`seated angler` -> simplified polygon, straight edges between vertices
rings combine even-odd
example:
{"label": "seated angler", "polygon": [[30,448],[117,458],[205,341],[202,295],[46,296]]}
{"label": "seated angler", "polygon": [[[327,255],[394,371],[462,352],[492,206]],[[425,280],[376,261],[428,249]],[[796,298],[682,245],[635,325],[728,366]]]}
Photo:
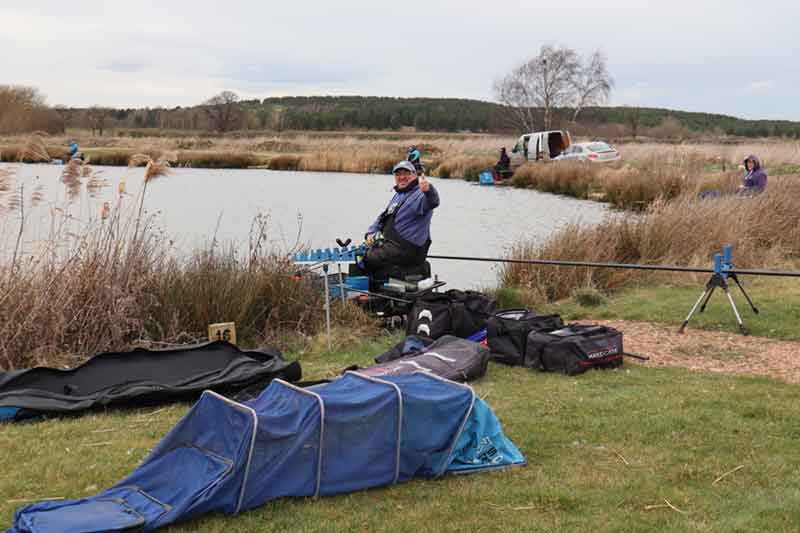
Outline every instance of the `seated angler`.
{"label": "seated angler", "polygon": [[495,172],[503,179],[511,174],[511,170],[510,168],[511,162],[505,147],[501,147],[500,157],[494,168]]}
{"label": "seated angler", "polygon": [[746,173],[740,186],[738,192],[745,194],[757,194],[765,190],[767,183],[767,173],[763,168],[758,158],[754,155],[750,155],[743,161],[746,168]]}
{"label": "seated angler", "polygon": [[424,166],[422,165],[420,152],[416,145],[411,145],[408,150],[406,159],[413,164],[417,173],[420,174],[424,171]]}
{"label": "seated angler", "polygon": [[380,272],[386,272],[393,267],[405,268],[418,266],[424,264],[430,244],[430,228],[433,211],[440,203],[438,194],[434,186],[430,184],[424,176],[418,177],[414,165],[408,161],[401,161],[394,166],[395,192],[388,206],[369,227],[365,236],[368,249],[360,265],[367,272],[373,275]]}

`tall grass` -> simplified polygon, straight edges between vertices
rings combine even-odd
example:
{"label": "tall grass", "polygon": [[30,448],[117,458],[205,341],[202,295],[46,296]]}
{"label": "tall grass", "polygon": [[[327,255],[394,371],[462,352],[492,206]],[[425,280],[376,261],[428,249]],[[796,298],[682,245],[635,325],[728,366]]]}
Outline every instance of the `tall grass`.
{"label": "tall grass", "polygon": [[538,189],[542,191],[582,198],[600,199],[622,209],[643,210],[654,201],[675,198],[685,193],[698,193],[705,190],[714,189],[733,192],[741,175],[729,166],[722,172],[718,159],[708,158],[702,154],[677,150],[662,150],[630,162],[606,163],[593,163],[558,161],[523,165],[513,174],[512,184],[517,187]]}
{"label": "tall grass", "polygon": [[[800,183],[786,179],[772,184],[767,192],[755,197],[732,196],[698,201],[695,195],[687,193],[672,201],[657,200],[642,217],[610,217],[597,226],[570,225],[555,233],[543,243],[522,242],[513,247],[509,257],[522,258],[628,263],[695,265],[709,266],[712,255],[720,250],[724,244],[733,244],[737,267],[771,267],[800,257]],[[521,287],[532,290],[545,300],[565,298],[577,287],[593,287],[605,290],[617,289],[639,278],[638,271],[544,266],[540,268],[508,263],[500,271],[501,285],[505,287]]]}
{"label": "tall grass", "polygon": [[385,152],[379,149],[358,151],[354,152],[335,149],[325,150],[303,155],[299,162],[298,169],[308,171],[323,171],[384,174],[391,172],[392,167],[400,158],[394,154]]}
{"label": "tall grass", "polygon": [[18,153],[18,160],[21,162],[35,163],[48,162],[52,159],[46,148],[44,141],[40,135],[32,135],[26,142]]}
{"label": "tall grass", "polygon": [[497,160],[489,156],[473,156],[461,155],[444,159],[432,170],[432,175],[444,178],[457,178],[469,181],[477,181],[481,172],[492,168]]}
{"label": "tall grass", "polygon": [[298,170],[299,168],[302,157],[297,155],[282,154],[271,157],[267,165],[270,170]]}
{"label": "tall grass", "polygon": [[214,169],[229,168],[241,169],[258,165],[260,161],[253,153],[225,151],[226,152],[204,151],[179,151],[174,162],[176,166],[180,166],[196,168],[210,168]]}
{"label": "tall grass", "polygon": [[528,163],[516,170],[512,178],[512,185],[525,188],[534,188],[541,191],[559,194],[565,194],[584,199],[597,182],[599,169],[596,165],[576,162],[554,162],[552,163]]}
{"label": "tall grass", "polygon": [[[241,343],[296,342],[318,333],[323,323],[322,294],[308,279],[293,280],[294,266],[287,260],[285,251],[271,245],[269,218],[261,215],[254,220],[244,254],[239,246],[212,241],[185,257],[177,257],[168,236],[157,229],[155,218],[142,212],[140,198],[132,201],[121,195],[106,217],[79,224],[66,212],[54,215],[49,236],[24,253],[2,254],[0,265],[0,370],[42,365],[52,366],[73,365],[98,352],[125,349],[147,342],[182,342],[204,338],[208,323],[235,320]],[[348,309],[334,314],[336,322],[371,332],[371,321],[358,311]],[[149,160],[145,170],[152,179],[162,171],[159,163]],[[20,205],[14,205],[4,214],[20,213]],[[10,186],[8,172],[0,182]]]}

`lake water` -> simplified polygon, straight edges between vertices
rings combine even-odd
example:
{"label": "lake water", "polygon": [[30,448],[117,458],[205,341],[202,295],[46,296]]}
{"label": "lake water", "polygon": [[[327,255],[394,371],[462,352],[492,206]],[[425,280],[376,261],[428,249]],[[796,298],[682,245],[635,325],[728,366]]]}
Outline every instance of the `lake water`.
{"label": "lake water", "polygon": [[[299,230],[301,243],[317,248],[333,247],[337,237],[360,240],[368,226],[385,207],[392,194],[393,178],[388,175],[248,170],[172,169],[170,175],[152,180],[148,186],[144,207],[151,213],[156,213],[159,224],[175,242],[179,253],[210,241],[215,233],[218,241],[234,241],[245,247],[252,220],[257,213],[269,213],[273,244],[285,250],[295,243]],[[597,223],[610,212],[603,204],[533,191],[499,187],[484,187],[462,181],[430,178],[430,182],[438,189],[442,203],[433,216],[431,255],[501,256],[518,239],[544,239],[559,227],[572,222]],[[93,167],[98,179],[84,178],[70,189],[60,180],[63,167],[52,165],[0,165],[14,172],[13,187],[23,185],[27,211],[25,241],[28,250],[49,231],[55,209],[68,210],[78,224],[97,222],[103,202],[117,203],[119,182],[124,182],[127,193],[124,201],[133,207],[142,185],[143,168]],[[496,284],[496,268],[490,264],[431,260],[433,271],[452,288],[478,288]],[[19,218],[6,213],[0,222],[6,253],[19,228]],[[43,199],[31,208],[29,197],[37,189]]]}

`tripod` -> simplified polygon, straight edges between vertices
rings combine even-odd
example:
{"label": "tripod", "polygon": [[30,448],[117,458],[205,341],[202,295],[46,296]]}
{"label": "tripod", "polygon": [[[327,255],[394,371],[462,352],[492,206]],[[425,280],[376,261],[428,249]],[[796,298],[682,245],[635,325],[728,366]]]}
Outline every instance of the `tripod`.
{"label": "tripod", "polygon": [[732,279],[741,291],[754,313],[758,314],[759,312],[748,294],[739,281],[736,273],[730,272],[731,268],[732,248],[730,244],[723,247],[724,259],[722,254],[714,254],[714,272],[706,285],[704,290],[694,305],[679,329],[679,333],[683,333],[688,323],[699,307],[700,314],[704,312],[707,305],[716,288],[719,288],[723,290],[734,313],[740,332],[744,335],[748,335],[748,332],[744,325],[740,314],[730,293],[728,279]]}

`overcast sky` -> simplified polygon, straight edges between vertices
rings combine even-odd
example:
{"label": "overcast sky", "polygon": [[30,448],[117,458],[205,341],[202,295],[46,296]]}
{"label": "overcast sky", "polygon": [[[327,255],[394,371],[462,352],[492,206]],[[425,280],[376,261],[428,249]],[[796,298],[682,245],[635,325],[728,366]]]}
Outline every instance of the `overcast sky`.
{"label": "overcast sky", "polygon": [[797,28],[800,6],[798,0],[672,0],[665,2],[630,0],[547,2],[538,1],[415,0],[387,2],[378,0],[298,1],[192,0],[63,2],[37,0],[0,5],[0,84],[36,85],[51,104],[129,107],[195,105],[225,88],[247,97],[332,94],[396,96],[459,97],[492,100],[492,82],[548,43],[572,47],[583,55],[602,48],[616,84],[611,103],[723,113],[742,117],[800,120],[800,39]]}

